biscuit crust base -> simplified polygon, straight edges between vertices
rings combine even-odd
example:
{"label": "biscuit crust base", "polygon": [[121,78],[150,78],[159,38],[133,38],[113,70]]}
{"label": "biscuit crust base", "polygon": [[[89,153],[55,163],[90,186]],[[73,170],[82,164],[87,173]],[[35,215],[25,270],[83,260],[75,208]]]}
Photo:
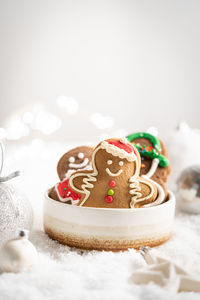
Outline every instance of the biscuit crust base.
{"label": "biscuit crust base", "polygon": [[142,246],[146,246],[153,247],[160,245],[169,240],[171,233],[169,233],[158,238],[145,239],[129,240],[112,240],[89,238],[84,238],[80,236],[75,235],[66,235],[51,229],[48,226],[44,225],[44,229],[48,236],[54,240],[56,240],[62,244],[84,250],[113,251],[113,252],[124,251],[128,250],[130,248],[138,249]]}

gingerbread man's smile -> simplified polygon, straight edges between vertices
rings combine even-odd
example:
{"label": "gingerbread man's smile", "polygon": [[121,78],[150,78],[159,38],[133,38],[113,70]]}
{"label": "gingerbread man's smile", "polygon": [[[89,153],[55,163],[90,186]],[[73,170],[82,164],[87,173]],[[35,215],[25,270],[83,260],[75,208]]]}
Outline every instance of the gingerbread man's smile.
{"label": "gingerbread man's smile", "polygon": [[89,160],[86,156],[84,159],[84,153],[80,152],[79,152],[77,156],[77,158],[83,160],[81,163],[75,163],[76,159],[75,157],[71,156],[69,159],[69,167],[72,169],[81,169],[87,166],[89,162]]}
{"label": "gingerbread man's smile", "polygon": [[108,175],[113,176],[118,176],[122,173],[122,169],[121,169],[117,172],[115,173],[111,172],[109,168],[106,168],[106,171]]}
{"label": "gingerbread man's smile", "polygon": [[[106,171],[109,176],[119,176],[122,172],[124,170],[121,169],[115,173],[111,172],[109,168],[106,168]],[[107,163],[109,165],[110,165],[114,162],[112,160],[108,160]],[[119,161],[119,166],[123,166],[124,162],[123,161]]]}

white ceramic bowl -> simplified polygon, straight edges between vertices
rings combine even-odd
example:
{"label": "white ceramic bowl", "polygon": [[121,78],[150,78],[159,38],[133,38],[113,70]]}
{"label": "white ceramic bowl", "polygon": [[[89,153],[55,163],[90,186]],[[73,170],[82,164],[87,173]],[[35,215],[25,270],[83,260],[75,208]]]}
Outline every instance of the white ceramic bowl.
{"label": "white ceramic bowl", "polygon": [[45,195],[44,208],[44,228],[46,233],[52,238],[63,244],[83,249],[109,250],[116,251],[125,250],[129,248],[138,248],[141,246],[156,246],[168,240],[171,235],[173,225],[175,210],[175,197],[173,193],[169,191],[169,200],[160,205],[148,208],[124,209],[113,209],[95,208],[74,206],[53,200],[48,195],[48,190]]}

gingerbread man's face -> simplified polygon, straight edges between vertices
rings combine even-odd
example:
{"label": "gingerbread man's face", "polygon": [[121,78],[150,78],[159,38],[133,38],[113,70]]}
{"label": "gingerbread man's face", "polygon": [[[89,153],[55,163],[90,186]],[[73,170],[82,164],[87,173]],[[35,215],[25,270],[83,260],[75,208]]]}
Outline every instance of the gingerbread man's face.
{"label": "gingerbread man's face", "polygon": [[95,162],[96,168],[98,172],[99,176],[116,178],[120,176],[126,177],[128,178],[132,176],[136,173],[136,161],[128,161],[127,159],[118,157],[106,152],[106,150],[104,149],[99,149],[96,153],[94,160]]}
{"label": "gingerbread man's face", "polygon": [[93,148],[91,147],[85,146],[81,146],[83,147],[78,147],[71,150],[64,154],[61,158],[58,163],[57,170],[59,178],[62,180],[65,178],[69,177],[69,175],[75,171],[82,169],[88,169],[91,164],[91,159]]}

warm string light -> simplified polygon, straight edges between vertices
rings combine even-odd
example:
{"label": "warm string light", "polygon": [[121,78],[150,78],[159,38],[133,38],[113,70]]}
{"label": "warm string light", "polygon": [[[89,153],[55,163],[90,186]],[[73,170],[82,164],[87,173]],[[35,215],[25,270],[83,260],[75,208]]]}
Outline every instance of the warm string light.
{"label": "warm string light", "polygon": [[99,113],[95,113],[91,115],[90,119],[91,123],[95,125],[98,129],[104,129],[102,130],[108,129],[113,127],[114,123],[114,119],[112,117],[108,116],[104,116]]}
{"label": "warm string light", "polygon": [[116,129],[114,126],[115,122],[113,116],[105,116],[100,113],[91,113],[79,107],[79,103],[73,97],[58,96],[55,102],[54,108],[55,108],[53,112],[47,110],[44,104],[39,103],[32,106],[27,110],[17,114],[15,114],[9,118],[5,126],[0,129],[0,139],[15,140],[19,140],[25,137],[30,136],[33,131],[37,131],[44,135],[50,135],[60,129],[63,123],[64,119],[63,113],[70,115],[83,121],[91,123],[97,130],[99,136],[98,140],[102,140],[106,138],[115,137],[121,137],[126,136],[128,132],[124,129]]}
{"label": "warm string light", "polygon": [[58,98],[57,96],[56,102],[57,106],[61,108],[64,108],[67,113],[72,115],[76,115],[78,112],[79,105],[77,101],[76,99],[75,101],[75,99],[71,97],[59,96]]}
{"label": "warm string light", "polygon": [[18,140],[24,137],[29,136],[32,130],[37,130],[43,134],[46,135],[50,135],[61,127],[62,122],[60,118],[54,114],[46,110],[45,109],[44,105],[40,104],[36,104],[38,105],[34,105],[30,111],[26,111],[19,115],[15,115],[13,116],[9,119],[5,128],[0,128],[0,137],[1,139],[5,138],[8,140]]}

